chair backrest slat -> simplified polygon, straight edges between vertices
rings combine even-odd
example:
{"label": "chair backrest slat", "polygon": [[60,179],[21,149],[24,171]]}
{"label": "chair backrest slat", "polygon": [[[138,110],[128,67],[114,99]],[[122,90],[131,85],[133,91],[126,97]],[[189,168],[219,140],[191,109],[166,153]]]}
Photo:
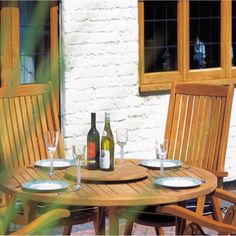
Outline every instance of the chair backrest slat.
{"label": "chair backrest slat", "polygon": [[190,96],[185,95],[185,97],[187,96],[186,111],[185,118],[183,124],[184,122],[184,127],[183,134],[181,151],[180,160],[184,162],[186,162],[187,151],[188,143],[190,136],[191,122],[192,118],[192,114],[193,96]]}
{"label": "chair backrest slat", "polygon": [[174,159],[181,160],[186,163],[191,165],[200,167],[214,171],[223,171],[224,167],[230,119],[233,95],[233,86],[206,85],[204,84],[179,84],[173,83],[171,91],[165,136],[170,142],[169,146],[168,159]]}
{"label": "chair backrest slat", "polygon": [[10,154],[15,157],[12,161],[13,166],[15,166],[19,165],[18,163],[16,141],[17,141],[14,136],[14,131],[13,127],[11,114],[10,107],[10,98],[4,98],[3,101],[5,113],[6,116],[5,119],[7,126],[8,140],[10,144]]}
{"label": "chair backrest slat", "polygon": [[9,138],[7,122],[5,109],[4,100],[5,99],[0,99],[0,104],[1,110],[0,114],[1,118],[1,133],[0,131],[1,139],[5,141],[3,142],[1,142],[1,154],[2,152],[1,161],[1,165],[4,166],[4,163],[8,161],[8,164],[10,168],[14,166],[13,163],[13,159],[11,159],[7,160],[7,156],[6,154],[7,152],[9,156],[11,153],[11,143]]}
{"label": "chair backrest slat", "polygon": [[[1,126],[0,137],[0,163],[2,169],[9,169],[20,166],[32,164],[37,160],[46,159],[48,155],[45,145],[45,134],[46,130],[56,130],[60,131],[60,126],[58,117],[58,113],[56,108],[56,104],[52,95],[51,84],[33,84],[31,85],[23,85],[10,88],[0,88],[0,122]],[[56,157],[64,158],[64,150],[61,137],[60,135]]]}
{"label": "chair backrest slat", "polygon": [[20,142],[19,145],[21,149],[20,153],[21,152],[23,156],[21,159],[20,160],[20,165],[28,165],[29,163],[28,159],[23,157],[27,157],[28,155],[28,151],[26,147],[25,149],[27,141],[24,130],[25,130],[24,124],[22,111],[21,109],[20,98],[18,97],[13,100],[15,101],[16,117],[17,117],[16,122],[17,124],[17,118],[18,120],[18,132],[20,137],[19,138]]}
{"label": "chair backrest slat", "polygon": [[[205,154],[207,139],[209,133],[210,121],[211,109],[211,105],[210,98],[207,97],[204,99],[205,103],[204,110],[202,110],[202,112],[204,116],[202,122],[202,127],[201,132],[202,130],[201,137],[201,141],[199,144],[199,154],[196,162],[196,166],[203,166],[203,162]],[[207,111],[209,112],[204,112]]]}
{"label": "chair backrest slat", "polygon": [[[46,104],[44,102],[43,95],[39,95],[38,98],[38,102],[39,112],[40,116],[38,117],[40,120],[41,130],[42,132],[43,144],[45,143],[45,135],[44,135],[45,133],[48,129],[46,118],[46,114],[45,107]],[[45,153],[44,145],[45,146],[44,144],[43,146],[39,148],[42,150],[43,154],[40,155],[48,156],[47,155],[47,153]]]}
{"label": "chair backrest slat", "polygon": [[38,143],[39,152],[41,157],[41,158],[45,159],[46,155],[45,144],[44,140],[44,136],[43,131],[41,125],[41,115],[37,99],[39,95],[37,96],[32,96],[33,113],[35,128],[36,128],[36,132]]}
{"label": "chair backrest slat", "polygon": [[16,161],[19,166],[25,165],[24,164],[23,153],[23,149],[22,149],[20,131],[18,128],[21,121],[17,115],[16,113],[16,109],[15,98],[9,98],[9,106],[10,114],[9,119],[12,125],[13,135],[13,136],[15,143],[16,151],[18,155],[18,157]]}
{"label": "chair backrest slat", "polygon": [[37,145],[36,147],[34,140],[36,140],[36,136],[34,133],[34,129],[32,126],[32,116],[29,114],[32,114],[30,98],[29,96],[23,96],[19,98],[20,100],[20,105],[22,117],[24,131],[25,137],[25,147],[23,147],[27,150],[28,154],[27,158],[24,158],[27,164],[32,163],[32,160],[35,160],[35,156],[38,153],[36,149]]}

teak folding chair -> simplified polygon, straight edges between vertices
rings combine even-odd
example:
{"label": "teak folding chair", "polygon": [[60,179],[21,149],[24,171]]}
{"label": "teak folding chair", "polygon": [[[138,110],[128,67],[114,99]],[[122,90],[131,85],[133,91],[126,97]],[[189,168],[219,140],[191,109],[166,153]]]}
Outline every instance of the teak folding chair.
{"label": "teak folding chair", "polygon": [[[48,84],[36,84],[31,85],[24,85],[8,88],[0,88],[0,123],[1,127],[0,138],[0,144],[1,168],[4,170],[10,169],[21,166],[34,164],[35,160],[46,159],[47,157],[47,152],[45,147],[44,136],[47,130],[60,130],[58,115],[55,102],[51,93],[51,86]],[[64,150],[61,138],[60,136],[57,151],[54,157],[64,157]]]}
{"label": "teak folding chair", "polygon": [[[180,160],[184,163],[211,171],[218,177],[218,186],[222,188],[223,182],[223,177],[227,176],[227,172],[224,171],[228,136],[231,112],[233,93],[234,90],[233,85],[226,86],[203,84],[187,84],[173,83],[171,90],[165,133],[165,138],[169,140],[168,159]],[[142,212],[132,221],[128,222],[126,229],[126,234],[131,234],[132,230],[132,226],[134,222],[141,224],[155,226],[158,233],[158,227],[171,224],[170,221],[164,223],[160,222],[160,216],[155,213],[155,207],[148,207]],[[199,212],[204,211],[205,201],[205,197],[198,199],[197,209],[195,205],[194,209]],[[148,216],[150,220],[145,220]],[[154,214],[150,217],[151,212]]]}
{"label": "teak folding chair", "polygon": [[209,218],[202,216],[183,207],[175,205],[166,205],[155,208],[158,214],[168,214],[173,215],[188,221],[187,225],[185,227],[185,222],[183,222],[184,227],[180,229],[179,233],[185,235],[206,235],[202,227],[206,227],[213,230],[218,232],[220,236],[221,235],[236,234],[236,195],[232,193],[226,191],[222,189],[216,189],[212,195],[212,197],[225,200],[234,204],[228,208],[223,218],[220,208],[214,210],[218,210],[216,220],[213,220]]}
{"label": "teak folding chair", "polygon": [[[48,157],[48,153],[45,147],[45,132],[48,130],[56,130],[60,132],[60,127],[57,108],[54,97],[52,93],[52,87],[50,83],[48,84],[36,84],[22,85],[9,88],[0,88],[0,159],[0,170],[5,171],[22,166],[29,166],[34,164],[38,160],[45,159]],[[73,224],[81,224],[93,220],[95,225],[96,223],[97,208],[89,210],[86,208],[84,212],[81,207],[77,213],[74,208],[73,215],[77,215],[76,217],[66,219],[63,221],[65,225],[65,234],[70,234]],[[56,158],[64,158],[64,149],[61,137],[59,134],[58,148],[54,156]],[[25,224],[29,221],[21,215],[23,214],[18,214],[15,221],[20,224]],[[28,207],[23,204],[23,211]],[[6,196],[6,201],[8,201],[9,196]]]}

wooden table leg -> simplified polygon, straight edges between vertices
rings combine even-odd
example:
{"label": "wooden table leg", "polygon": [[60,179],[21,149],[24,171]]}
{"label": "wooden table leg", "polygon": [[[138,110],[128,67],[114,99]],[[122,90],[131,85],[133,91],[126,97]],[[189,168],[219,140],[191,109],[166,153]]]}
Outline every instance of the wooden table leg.
{"label": "wooden table leg", "polygon": [[28,201],[22,201],[23,205],[25,220],[26,224],[32,222],[36,217],[37,209],[37,205],[38,203],[37,202],[26,200]]}
{"label": "wooden table leg", "polygon": [[95,231],[96,231],[96,235],[105,235],[105,208],[103,207],[98,207],[98,210],[96,222],[96,226]]}
{"label": "wooden table leg", "polygon": [[206,198],[206,196],[200,196],[202,197],[198,197],[197,200],[196,213],[197,213],[202,216],[204,211],[205,202]]}
{"label": "wooden table leg", "polygon": [[117,207],[108,207],[108,211],[109,223],[109,235],[119,235],[119,208]]}

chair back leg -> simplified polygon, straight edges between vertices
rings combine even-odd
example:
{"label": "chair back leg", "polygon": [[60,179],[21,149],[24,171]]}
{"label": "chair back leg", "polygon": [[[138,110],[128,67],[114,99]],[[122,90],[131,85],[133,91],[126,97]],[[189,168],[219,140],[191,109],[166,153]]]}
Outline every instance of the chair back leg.
{"label": "chair back leg", "polygon": [[73,225],[71,224],[66,224],[68,225],[64,225],[64,229],[63,234],[64,236],[69,235],[71,235],[71,233]]}
{"label": "chair back leg", "polygon": [[183,233],[183,235],[206,235],[202,229],[199,225],[194,223],[189,223],[191,224],[187,224]]}
{"label": "chair back leg", "polygon": [[230,206],[227,210],[224,217],[223,222],[227,224],[229,224],[236,225],[236,206],[234,205],[235,206]]}
{"label": "chair back leg", "polygon": [[133,226],[134,222],[131,220],[129,220],[127,219],[124,232],[124,235],[132,235]]}

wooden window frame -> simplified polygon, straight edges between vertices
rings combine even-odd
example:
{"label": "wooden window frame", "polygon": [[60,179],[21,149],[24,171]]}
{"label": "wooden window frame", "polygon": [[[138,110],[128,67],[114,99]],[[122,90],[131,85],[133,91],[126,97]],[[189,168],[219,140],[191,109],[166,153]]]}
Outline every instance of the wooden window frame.
{"label": "wooden window frame", "polygon": [[[19,67],[20,61],[20,15],[18,1],[1,1],[0,10],[0,21],[1,25],[0,29],[1,41],[0,75],[0,79],[1,87],[6,87],[10,86],[19,85],[20,81],[20,72]],[[50,10],[50,43],[51,53],[50,57],[51,63],[51,82],[55,91],[56,101],[59,101],[59,62],[58,58],[59,54],[59,16],[58,18],[59,10],[59,1],[51,1]]]}
{"label": "wooden window frame", "polygon": [[229,84],[231,83],[236,84],[236,67],[232,67],[231,56],[232,34],[232,0],[221,0],[220,19],[220,67],[203,69],[190,69],[189,60],[189,0],[179,0],[177,4],[177,61],[177,71],[147,73],[144,72],[144,30],[144,0],[139,0],[138,5],[139,36],[139,89],[141,93],[166,90],[170,90],[172,82],[174,81],[186,83],[198,83]]}

